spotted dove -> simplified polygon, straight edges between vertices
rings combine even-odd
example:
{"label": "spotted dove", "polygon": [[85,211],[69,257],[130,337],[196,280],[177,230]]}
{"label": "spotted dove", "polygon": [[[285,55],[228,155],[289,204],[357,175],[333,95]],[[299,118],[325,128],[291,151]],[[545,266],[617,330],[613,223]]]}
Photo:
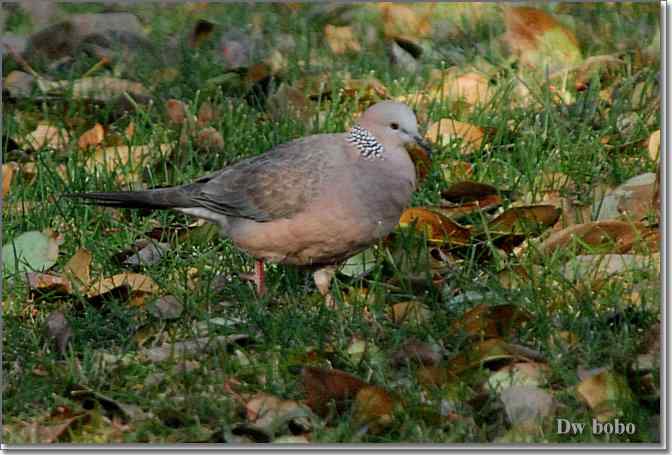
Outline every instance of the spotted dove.
{"label": "spotted dove", "polygon": [[321,292],[326,296],[335,265],[371,245],[394,229],[415,188],[415,168],[404,145],[415,143],[429,151],[418,132],[416,117],[408,106],[399,102],[383,101],[372,106],[363,113],[356,124],[346,133],[313,135],[280,145],[260,155],[245,159],[186,185],[142,191],[70,193],[66,196],[88,199],[99,205],[112,207],[172,209],[216,223],[224,236],[230,238],[237,247],[257,258],[257,292],[265,293],[262,261],[316,267],[315,280]]}

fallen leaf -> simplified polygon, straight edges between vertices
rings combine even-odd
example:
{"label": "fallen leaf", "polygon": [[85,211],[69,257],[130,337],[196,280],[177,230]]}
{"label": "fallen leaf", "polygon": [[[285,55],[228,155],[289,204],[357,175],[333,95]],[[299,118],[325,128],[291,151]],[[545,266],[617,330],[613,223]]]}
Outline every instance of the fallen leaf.
{"label": "fallen leaf", "polygon": [[648,140],[648,148],[649,156],[653,162],[658,162],[660,156],[661,136],[661,130],[657,130],[651,134]]}
{"label": "fallen leaf", "polygon": [[399,227],[408,227],[412,225],[417,229],[426,234],[429,241],[441,244],[445,243],[459,245],[467,245],[471,237],[471,231],[467,228],[460,225],[440,214],[424,208],[409,208],[402,213],[399,223]]}
{"label": "fallen leaf", "polygon": [[19,168],[18,163],[14,162],[10,162],[2,164],[2,196],[4,200],[9,193],[12,181],[14,174]]}
{"label": "fallen leaf", "polygon": [[178,319],[183,311],[183,305],[175,296],[169,295],[160,297],[147,306],[147,310],[153,315],[159,319],[164,320]]}
{"label": "fallen leaf", "polygon": [[30,148],[36,151],[46,148],[52,149],[58,151],[64,150],[67,146],[70,140],[69,134],[63,129],[49,123],[44,122],[40,122],[35,130],[26,136],[21,138],[17,138],[16,142],[21,146],[26,148]]}
{"label": "fallen leaf", "polygon": [[142,145],[130,146],[124,145],[98,149],[92,155],[87,158],[85,165],[88,171],[92,172],[98,169],[106,169],[109,173],[127,165],[131,165],[135,168],[141,167],[153,160],[158,159],[162,156],[166,156],[173,146],[169,144],[161,144],[157,146],[149,145]]}
{"label": "fallen leaf", "polygon": [[382,13],[383,27],[383,32],[387,38],[399,37],[413,42],[420,38],[428,36],[432,30],[431,19],[434,8],[432,5],[418,8],[419,5],[409,5],[385,2],[377,5]]}
{"label": "fallen leaf", "polygon": [[79,248],[72,257],[66,264],[64,267],[64,274],[72,279],[74,278],[73,282],[76,287],[86,287],[91,283],[90,270],[92,259],[92,255],[90,251],[83,248]]}
{"label": "fallen leaf", "polygon": [[104,128],[100,123],[96,123],[93,127],[85,132],[79,137],[78,141],[78,145],[79,149],[83,150],[93,146],[94,147],[99,145],[103,142],[105,134]]}
{"label": "fallen leaf", "polygon": [[376,434],[381,432],[392,423],[395,401],[391,396],[387,390],[377,386],[365,386],[358,391],[355,397],[354,408],[354,418],[357,423],[367,425],[369,433]]}
{"label": "fallen leaf", "polygon": [[49,337],[54,339],[58,352],[62,355],[66,355],[67,344],[73,333],[71,328],[63,313],[59,311],[56,311],[49,314],[46,321],[47,333]]}
{"label": "fallen leaf", "polygon": [[552,16],[543,10],[529,7],[504,7],[504,20],[506,27],[506,32],[502,39],[510,48],[513,54],[517,56],[523,64],[529,67],[542,70],[548,66],[552,72],[559,68],[578,64],[582,59],[577,39],[571,31]]}
{"label": "fallen leaf", "polygon": [[341,370],[333,369],[325,369],[308,366],[304,366],[301,371],[304,389],[306,394],[306,404],[317,414],[323,417],[327,415],[329,408],[329,403],[333,400],[335,404],[337,411],[342,412],[345,408],[349,401],[354,400],[358,392],[364,387],[368,386],[368,384],[354,376]]}
{"label": "fallen leaf", "polygon": [[625,379],[621,376],[613,372],[606,370],[583,379],[577,386],[576,391],[579,397],[591,408],[597,419],[601,422],[605,422],[620,414],[621,410],[621,405],[632,401],[634,397]]}
{"label": "fallen leaf", "polygon": [[440,144],[447,144],[456,139],[462,139],[462,151],[467,154],[473,153],[481,148],[484,136],[484,130],[476,125],[457,121],[452,119],[445,118],[434,123],[429,127],[425,137],[431,141]]}
{"label": "fallen leaf", "polygon": [[67,295],[72,292],[72,287],[70,281],[66,278],[61,276],[36,272],[27,272],[26,276],[29,287],[31,291],[40,294],[54,294]]}
{"label": "fallen leaf", "polygon": [[643,237],[643,227],[623,221],[607,220],[574,225],[552,234],[539,245],[539,251],[547,255],[552,254],[561,249],[576,245],[584,244],[593,249],[607,249],[602,252],[625,253],[631,249],[637,240]]}
{"label": "fallen leaf", "polygon": [[371,247],[351,257],[345,261],[338,271],[340,273],[350,277],[361,277],[367,274],[377,266],[377,258],[375,253],[375,249]]}
{"label": "fallen leaf", "polygon": [[540,231],[553,226],[558,220],[561,214],[561,210],[551,205],[533,205],[525,206],[513,207],[505,211],[493,219],[488,224],[488,230],[498,233],[515,234],[539,233]]}
{"label": "fallen leaf", "polygon": [[459,203],[478,201],[487,196],[497,195],[499,191],[497,188],[491,185],[478,182],[468,181],[459,181],[452,184],[441,192],[442,197],[450,202]]}
{"label": "fallen leaf", "polygon": [[433,366],[438,364],[442,358],[441,348],[439,346],[417,340],[418,339],[411,339],[403,343],[391,356],[392,365],[396,367],[402,366],[409,362],[416,362],[422,365],[429,366]]}
{"label": "fallen leaf", "polygon": [[660,273],[660,255],[657,253],[652,255],[611,254],[593,255],[580,255],[573,258],[563,267],[563,273],[566,279],[572,282],[590,280],[595,287],[602,282],[616,275],[644,270],[650,270],[654,269]]}
{"label": "fallen leaf", "polygon": [[2,258],[4,271],[8,273],[31,271],[44,271],[50,268],[55,264],[58,257],[59,249],[59,238],[58,233],[50,230],[43,231],[45,232],[33,231],[26,232],[20,235],[3,246],[2,253]]}
{"label": "fallen leaf", "polygon": [[464,333],[470,336],[482,339],[503,337],[509,335],[513,329],[517,328],[525,322],[530,320],[531,316],[521,309],[511,304],[505,304],[493,306],[485,304],[480,304],[465,313],[460,319],[455,321],[451,326],[451,332],[458,333]]}
{"label": "fallen leaf", "polygon": [[550,374],[550,368],[547,364],[534,362],[525,362],[508,365],[493,373],[488,379],[488,384],[490,388],[501,392],[507,388],[514,386],[524,386],[537,387],[545,385]]}
{"label": "fallen leaf", "polygon": [[148,276],[136,273],[121,273],[111,277],[101,279],[91,284],[87,292],[87,298],[96,298],[113,291],[122,288],[126,289],[129,293],[137,293],[154,294],[159,291],[159,286]]}
{"label": "fallen leaf", "polygon": [[[448,99],[454,102],[464,102],[469,106],[482,106],[487,104],[491,99],[494,93],[490,88],[489,82],[489,78],[485,75],[478,72],[461,72],[454,68],[443,71],[437,70],[433,70],[430,81],[430,85],[425,102]],[[477,137],[478,132],[474,130],[470,133],[473,138]]]}
{"label": "fallen leaf", "polygon": [[432,315],[431,310],[425,305],[416,301],[409,301],[407,302],[402,302],[392,305],[392,320],[397,324],[409,323],[416,324],[422,324],[428,321]]}
{"label": "fallen leaf", "polygon": [[35,77],[32,75],[21,71],[13,70],[7,76],[3,78],[3,90],[7,90],[12,98],[22,98],[29,97],[33,92],[35,81]]}
{"label": "fallen leaf", "polygon": [[336,54],[343,54],[350,51],[353,52],[358,52],[361,50],[361,46],[356,38],[353,30],[351,26],[342,26],[340,27],[329,24],[327,24],[324,29],[325,38],[332,52]]}
{"label": "fallen leaf", "polygon": [[641,221],[654,212],[656,208],[653,204],[653,199],[655,191],[656,173],[646,173],[633,177],[606,194],[602,200],[599,213],[597,217],[598,221],[613,219],[624,219],[632,221]]}

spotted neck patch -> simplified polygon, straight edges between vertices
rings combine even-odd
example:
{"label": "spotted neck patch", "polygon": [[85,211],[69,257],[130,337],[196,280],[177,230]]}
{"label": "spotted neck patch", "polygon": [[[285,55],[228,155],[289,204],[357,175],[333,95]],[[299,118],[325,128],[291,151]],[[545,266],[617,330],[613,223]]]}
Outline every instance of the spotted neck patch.
{"label": "spotted neck patch", "polygon": [[373,158],[382,158],[382,154],[384,150],[383,146],[378,141],[368,130],[358,125],[354,125],[350,130],[347,137],[347,141],[351,143],[359,150],[361,155],[366,159]]}

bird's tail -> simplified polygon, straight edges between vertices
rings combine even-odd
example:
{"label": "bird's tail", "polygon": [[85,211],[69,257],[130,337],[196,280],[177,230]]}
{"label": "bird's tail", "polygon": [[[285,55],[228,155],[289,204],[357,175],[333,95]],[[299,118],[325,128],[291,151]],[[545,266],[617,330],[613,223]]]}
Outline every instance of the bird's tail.
{"label": "bird's tail", "polygon": [[119,208],[169,209],[195,207],[195,205],[189,196],[189,192],[180,187],[173,187],[169,188],[163,188],[140,191],[118,192],[99,192],[65,193],[63,197],[78,199],[82,199],[92,204],[103,206]]}

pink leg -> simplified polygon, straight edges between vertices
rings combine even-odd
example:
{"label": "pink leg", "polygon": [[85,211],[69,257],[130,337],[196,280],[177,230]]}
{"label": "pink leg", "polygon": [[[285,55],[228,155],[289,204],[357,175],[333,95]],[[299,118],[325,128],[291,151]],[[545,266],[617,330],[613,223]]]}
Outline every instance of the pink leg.
{"label": "pink leg", "polygon": [[265,278],[264,267],[264,259],[257,259],[255,263],[255,282],[257,289],[257,294],[260,298],[266,294]]}

